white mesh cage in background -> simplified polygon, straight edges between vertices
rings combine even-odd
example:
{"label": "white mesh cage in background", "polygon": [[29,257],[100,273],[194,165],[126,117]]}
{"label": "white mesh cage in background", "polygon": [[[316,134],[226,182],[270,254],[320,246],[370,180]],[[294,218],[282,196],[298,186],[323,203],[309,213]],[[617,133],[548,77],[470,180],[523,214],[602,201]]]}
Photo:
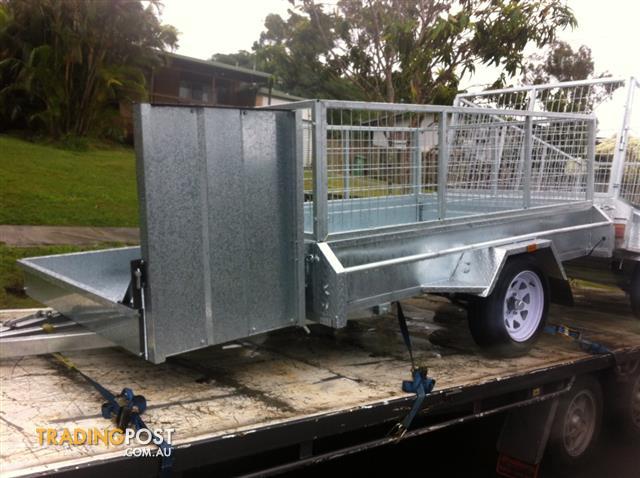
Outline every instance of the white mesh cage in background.
{"label": "white mesh cage in background", "polygon": [[455,101],[456,106],[479,107],[494,109],[506,108],[533,111],[550,112],[594,113],[598,120],[595,171],[595,192],[602,195],[622,198],[636,207],[640,206],[640,97],[640,84],[636,78],[623,79],[615,78],[600,78],[589,80],[542,85],[536,85],[460,94]]}

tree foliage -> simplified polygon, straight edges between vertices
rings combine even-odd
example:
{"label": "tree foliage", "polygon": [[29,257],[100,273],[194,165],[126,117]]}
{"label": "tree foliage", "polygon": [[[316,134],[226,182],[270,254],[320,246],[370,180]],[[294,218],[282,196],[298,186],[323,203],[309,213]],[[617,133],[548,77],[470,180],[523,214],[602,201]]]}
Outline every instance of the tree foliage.
{"label": "tree foliage", "polygon": [[211,60],[222,63],[250,69],[257,69],[257,59],[254,53],[244,50],[240,50],[237,52],[228,54],[222,53],[218,53],[211,56]]}
{"label": "tree foliage", "polygon": [[[603,78],[610,75],[606,72],[596,75],[591,50],[588,46],[582,45],[575,51],[568,43],[561,41],[554,41],[542,55],[536,53],[530,57],[522,78],[522,82],[527,85],[534,85],[582,80],[593,78]],[[599,104],[609,98],[619,88],[623,86],[623,82],[587,85],[568,88],[551,88],[543,89],[539,94],[539,99],[544,105],[546,110],[560,112],[579,112],[590,113]]]}
{"label": "tree foliage", "polygon": [[587,45],[582,45],[575,51],[568,43],[561,41],[555,41],[549,47],[545,55],[535,54],[530,57],[523,76],[523,82],[526,84],[540,84],[552,82],[560,82],[586,79],[592,77],[594,73],[594,63],[592,57],[591,50]]}
{"label": "tree foliage", "polygon": [[292,0],[293,6],[286,19],[274,14],[267,16],[264,30],[253,48],[253,58],[257,67],[273,73],[282,88],[302,96],[313,97],[358,98],[373,101],[428,103],[450,103],[458,90],[460,78],[467,73],[473,73],[477,63],[500,66],[510,77],[519,72],[524,64],[523,50],[530,42],[540,47],[554,41],[557,29],[575,25],[575,19],[570,9],[560,0],[531,0],[526,2],[514,0],[340,0],[334,5],[327,6],[314,0]]}
{"label": "tree foliage", "polygon": [[157,15],[161,6],[158,0],[150,0],[144,5],[138,1],[120,0],[98,1],[70,0],[0,0],[0,126],[40,128],[55,137],[70,135],[84,136],[90,133],[99,133],[109,126],[109,119],[120,118],[114,105],[123,100],[137,100],[145,96],[145,71],[158,60],[157,50],[175,46],[177,42],[177,31],[173,27],[161,24]]}

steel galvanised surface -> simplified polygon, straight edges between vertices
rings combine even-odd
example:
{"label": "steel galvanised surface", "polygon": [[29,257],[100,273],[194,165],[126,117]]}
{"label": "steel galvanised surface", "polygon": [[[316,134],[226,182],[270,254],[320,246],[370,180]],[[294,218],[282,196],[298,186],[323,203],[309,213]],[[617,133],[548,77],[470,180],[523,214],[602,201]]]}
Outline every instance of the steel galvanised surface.
{"label": "steel galvanised surface", "polygon": [[295,114],[287,111],[165,107],[143,105],[139,107],[137,144],[139,149],[138,185],[142,211],[141,235],[142,257],[147,263],[147,287],[145,291],[145,318],[149,359],[156,361],[172,354],[244,337],[295,324],[302,320],[302,227],[300,219],[302,198],[297,179],[298,152]]}
{"label": "steel galvanised surface", "polygon": [[130,247],[106,250],[65,254],[24,259],[19,262],[25,273],[25,288],[29,296],[47,305],[133,353],[140,354],[142,349],[141,319],[138,311],[119,303],[123,298],[130,279],[130,262],[140,258],[140,247]]}
{"label": "steel galvanised surface", "polygon": [[[141,247],[25,260],[21,262],[27,272],[27,289],[30,294],[120,345],[156,363],[171,355],[296,324],[304,319],[304,303],[302,221],[302,182],[296,182],[299,150],[296,114],[290,111],[176,107],[141,105],[136,109],[136,141],[141,224]],[[131,260],[142,258],[146,264],[143,314],[120,304],[129,285]],[[77,286],[78,294],[69,295],[68,290]]]}
{"label": "steel galvanised surface", "polygon": [[[483,296],[490,294],[505,262],[512,255],[535,252],[540,266],[551,278],[565,279],[561,261],[589,254],[610,255],[613,232],[610,220],[594,205],[594,118],[589,115],[334,101],[304,101],[265,110],[140,105],[136,110],[136,141],[141,222],[141,247],[82,254],[73,261],[85,262],[88,275],[66,265],[67,256],[24,260],[30,294],[46,303],[52,295],[61,312],[153,362],[162,362],[168,356],[292,325],[302,325],[306,318],[334,327],[344,327],[349,313],[422,292],[461,292]],[[121,303],[131,279],[130,260],[143,259],[146,269],[141,313]],[[113,279],[103,280],[102,268],[118,270]]]}

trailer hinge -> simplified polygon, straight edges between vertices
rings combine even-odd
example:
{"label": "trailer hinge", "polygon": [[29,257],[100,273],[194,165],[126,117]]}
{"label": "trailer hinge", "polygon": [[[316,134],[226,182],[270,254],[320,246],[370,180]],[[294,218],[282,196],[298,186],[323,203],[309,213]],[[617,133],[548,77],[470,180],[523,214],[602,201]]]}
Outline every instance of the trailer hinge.
{"label": "trailer hinge", "polygon": [[121,303],[134,309],[140,310],[144,310],[143,291],[146,284],[146,263],[141,259],[130,261],[130,282],[124,297]]}

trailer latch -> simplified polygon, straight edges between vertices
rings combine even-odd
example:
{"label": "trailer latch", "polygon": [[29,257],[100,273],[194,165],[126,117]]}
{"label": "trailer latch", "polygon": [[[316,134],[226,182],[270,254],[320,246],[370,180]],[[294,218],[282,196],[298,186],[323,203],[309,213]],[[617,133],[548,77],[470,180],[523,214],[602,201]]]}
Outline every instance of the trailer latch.
{"label": "trailer latch", "polygon": [[143,296],[142,292],[145,286],[146,280],[146,263],[141,259],[130,261],[130,281],[127,290],[121,303],[129,307],[139,310],[144,308]]}

